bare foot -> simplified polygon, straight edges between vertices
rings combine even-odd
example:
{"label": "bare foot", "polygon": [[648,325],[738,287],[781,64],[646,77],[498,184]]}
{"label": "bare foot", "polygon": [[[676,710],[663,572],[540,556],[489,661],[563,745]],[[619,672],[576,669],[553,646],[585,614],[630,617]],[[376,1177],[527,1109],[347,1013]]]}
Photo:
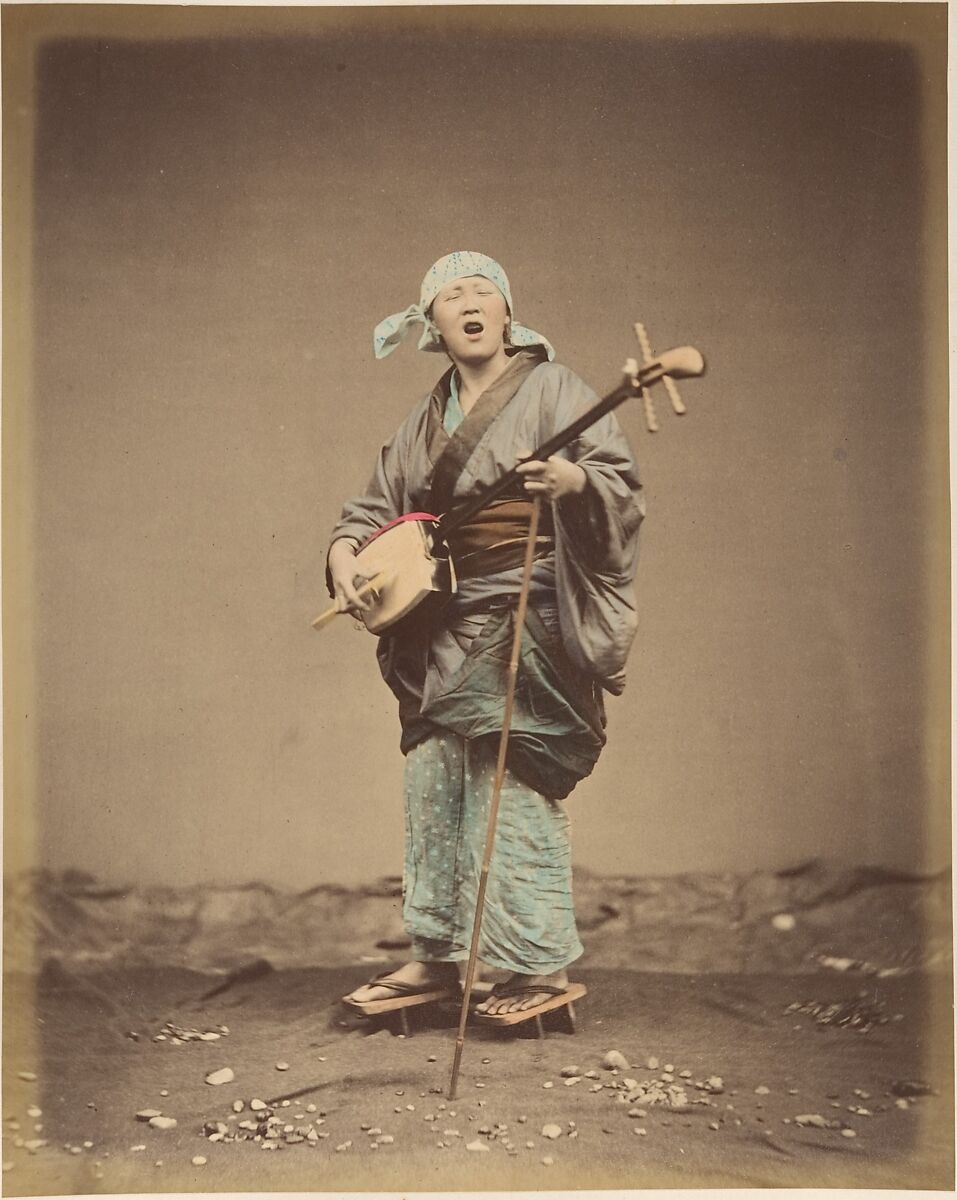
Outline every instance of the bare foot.
{"label": "bare foot", "polygon": [[[455,963],[443,962],[427,962],[413,961],[390,973],[389,978],[409,985],[414,988],[426,990],[433,985],[437,987],[454,986],[459,981],[458,969]],[[397,996],[395,990],[370,983],[359,987],[346,998],[357,1003],[366,1003],[386,999],[393,999]]]}
{"label": "bare foot", "polygon": [[[477,1006],[475,1011],[491,1015],[500,1015],[525,1010],[536,1006],[553,997],[553,992],[535,992],[531,990],[521,995],[509,997],[501,997],[494,994]],[[568,984],[567,973],[563,970],[552,974],[542,975],[528,975],[515,973],[501,986],[503,989],[518,986],[533,988],[535,984],[544,984],[554,987],[566,988]]]}

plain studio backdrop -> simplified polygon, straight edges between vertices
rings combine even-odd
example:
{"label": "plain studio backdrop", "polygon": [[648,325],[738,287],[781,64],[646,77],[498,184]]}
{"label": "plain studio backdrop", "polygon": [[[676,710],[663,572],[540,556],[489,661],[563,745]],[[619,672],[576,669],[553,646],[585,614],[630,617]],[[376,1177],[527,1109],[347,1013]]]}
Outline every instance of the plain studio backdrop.
{"label": "plain studio backdrop", "polygon": [[946,5],[848,5],[351,9],[7,8],[4,13],[6,322],[5,531],[8,866],[80,867],[112,882],[360,882],[401,870],[403,823],[397,712],[374,664],[375,640],[344,618],[320,634],[309,623],[325,605],[323,558],[342,500],[364,487],[379,447],[446,364],[407,345],[383,363],[372,359],[372,326],[416,299],[424,269],[453,248],[488,252],[510,272],[518,319],[547,335],[562,360],[602,393],[616,384],[640,319],[657,349],[692,342],[707,355],[709,375],[681,387],[689,413],[679,421],[658,393],[660,432],[650,437],[635,403],[620,416],[641,463],[648,504],[638,585],[640,624],[625,695],[609,701],[609,743],[595,772],[571,797],[576,863],[601,872],[640,874],[780,868],[815,855],[922,871],[949,861],[944,130]]}

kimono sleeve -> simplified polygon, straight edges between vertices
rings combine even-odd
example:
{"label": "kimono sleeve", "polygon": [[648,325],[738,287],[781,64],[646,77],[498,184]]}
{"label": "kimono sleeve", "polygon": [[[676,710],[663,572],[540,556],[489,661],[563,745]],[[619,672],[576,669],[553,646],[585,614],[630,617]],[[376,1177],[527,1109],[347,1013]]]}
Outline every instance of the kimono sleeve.
{"label": "kimono sleeve", "polygon": [[[408,472],[418,424],[416,411],[405,421],[392,439],[382,446],[370,479],[362,493],[346,501],[339,518],[331,533],[330,545],[340,539],[349,538],[360,544],[378,530],[407,511],[408,499]],[[334,594],[327,566],[326,580],[330,595]]]}
{"label": "kimono sleeve", "polygon": [[[639,529],[646,510],[636,461],[614,415],[608,414],[583,432],[563,453],[584,470],[588,481],[582,493],[561,498],[552,508],[556,531],[556,576],[562,632],[574,662],[590,672],[606,690],[618,694],[624,687],[624,666],[637,628],[637,610],[633,587],[638,559]],[[561,367],[553,410],[557,426],[565,426],[598,400],[592,391],[573,373]]]}

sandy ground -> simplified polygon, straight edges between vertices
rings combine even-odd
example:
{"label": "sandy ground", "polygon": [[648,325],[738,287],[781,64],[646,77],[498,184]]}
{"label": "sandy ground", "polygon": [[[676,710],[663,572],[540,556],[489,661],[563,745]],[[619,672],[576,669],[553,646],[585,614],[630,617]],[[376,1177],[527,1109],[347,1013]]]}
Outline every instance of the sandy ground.
{"label": "sandy ground", "polygon": [[[950,980],[942,976],[910,975],[876,981],[832,973],[803,976],[693,976],[583,970],[576,976],[589,986],[576,1035],[554,1030],[543,1040],[475,1028],[466,1043],[457,1101],[446,1099],[454,1040],[454,1012],[423,1015],[409,1039],[367,1023],[342,1022],[337,997],[371,973],[369,968],[272,972],[203,1000],[217,978],[180,970],[146,970],[6,980],[3,1192],[8,1195],[187,1191],[397,1191],[684,1187],[953,1188],[954,1168]],[[316,1137],[267,1152],[254,1140],[210,1142],[202,1130],[208,1121],[236,1129],[258,1097],[294,1128],[312,1128]],[[810,1015],[785,1011],[794,1002],[851,1000],[864,988],[890,1019],[867,1032],[816,1023]],[[668,1066],[696,1103],[684,1112],[647,1104],[641,1117],[624,1098],[623,1078],[649,1082]],[[215,1041],[153,1041],[168,1020],[183,1028],[229,1032]],[[900,1105],[891,1087],[898,1080],[924,1080],[934,1091]],[[135,1119],[147,1107],[176,1119],[176,1128],[159,1131]],[[627,1055],[632,1068],[614,1075],[601,1064],[610,1048]],[[218,1087],[204,1082],[208,1072],[230,1066],[236,1080]],[[560,1072],[570,1066],[599,1074],[567,1086]],[[835,1128],[804,1127],[794,1120],[802,1114],[820,1115]],[[693,1083],[717,1076],[724,1082],[718,1094],[695,1089]],[[541,1134],[546,1123],[561,1127],[554,1141]]]}

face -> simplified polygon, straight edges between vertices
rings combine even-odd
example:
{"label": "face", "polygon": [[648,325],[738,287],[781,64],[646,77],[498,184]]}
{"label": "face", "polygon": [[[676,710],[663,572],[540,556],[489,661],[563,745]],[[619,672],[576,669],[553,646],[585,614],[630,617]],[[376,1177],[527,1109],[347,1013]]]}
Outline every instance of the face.
{"label": "face", "polygon": [[494,360],[498,356],[504,357],[504,335],[508,314],[505,298],[496,286],[483,276],[472,276],[452,281],[439,291],[431,307],[431,317],[443,339],[450,357],[456,362],[478,365]]}

